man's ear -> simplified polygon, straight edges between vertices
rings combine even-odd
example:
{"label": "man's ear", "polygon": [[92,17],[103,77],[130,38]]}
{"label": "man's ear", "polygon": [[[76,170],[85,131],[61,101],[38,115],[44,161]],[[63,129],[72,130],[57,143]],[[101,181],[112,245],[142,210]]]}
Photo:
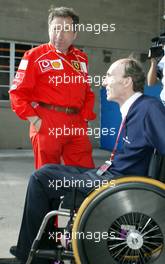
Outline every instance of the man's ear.
{"label": "man's ear", "polygon": [[50,37],[51,29],[49,25],[48,29],[48,33],[50,39]]}
{"label": "man's ear", "polygon": [[127,86],[133,86],[133,82],[131,77],[129,76],[125,78],[124,79],[124,85]]}

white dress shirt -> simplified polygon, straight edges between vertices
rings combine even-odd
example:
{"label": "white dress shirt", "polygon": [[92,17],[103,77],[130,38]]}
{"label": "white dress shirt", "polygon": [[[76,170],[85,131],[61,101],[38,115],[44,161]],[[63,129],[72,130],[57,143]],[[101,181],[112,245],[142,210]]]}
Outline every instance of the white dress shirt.
{"label": "white dress shirt", "polygon": [[141,92],[136,92],[130,97],[129,97],[121,107],[120,110],[122,116],[122,120],[124,120],[131,106],[142,94]]}

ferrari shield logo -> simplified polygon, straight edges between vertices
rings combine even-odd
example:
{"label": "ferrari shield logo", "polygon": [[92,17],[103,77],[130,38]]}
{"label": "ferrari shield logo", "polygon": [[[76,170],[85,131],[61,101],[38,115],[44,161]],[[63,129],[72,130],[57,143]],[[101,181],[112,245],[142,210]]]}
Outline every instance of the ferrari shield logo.
{"label": "ferrari shield logo", "polygon": [[79,71],[81,70],[80,63],[78,61],[74,61],[72,60],[71,62],[74,68]]}

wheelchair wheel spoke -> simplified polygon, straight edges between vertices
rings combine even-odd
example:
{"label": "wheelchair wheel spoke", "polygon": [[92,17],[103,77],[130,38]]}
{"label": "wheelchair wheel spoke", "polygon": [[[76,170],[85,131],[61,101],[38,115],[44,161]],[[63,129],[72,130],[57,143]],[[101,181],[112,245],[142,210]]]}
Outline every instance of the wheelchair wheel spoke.
{"label": "wheelchair wheel spoke", "polygon": [[115,237],[110,237],[109,239],[111,240],[115,240],[118,241],[116,240],[120,241],[124,241],[126,239],[123,238]]}
{"label": "wheelchair wheel spoke", "polygon": [[145,241],[148,239],[150,240],[151,238],[154,239],[161,239],[162,238],[161,234],[155,234],[157,235],[150,236],[146,236],[144,237]]}
{"label": "wheelchair wheel spoke", "polygon": [[[120,233],[119,228],[118,230],[113,228],[111,228],[111,232],[115,232],[115,234],[120,236],[121,235],[121,231]],[[111,239],[111,233],[108,234],[110,234],[109,236]]]}
{"label": "wheelchair wheel spoke", "polygon": [[159,228],[160,227],[156,226],[147,231],[143,234],[142,233],[143,237],[147,234],[154,231],[159,230]]}
{"label": "wheelchair wheel spoke", "polygon": [[150,222],[151,220],[151,219],[150,217],[141,231],[141,234],[143,232]]}
{"label": "wheelchair wheel spoke", "polygon": [[117,248],[122,245],[126,245],[127,247],[126,242],[127,241],[123,242],[113,245],[115,246],[109,247],[109,250],[112,250]]}
{"label": "wheelchair wheel spoke", "polygon": [[[118,257],[121,253],[121,252],[127,248],[128,248],[127,245],[125,245],[120,251],[116,251],[113,253],[111,254],[115,257]],[[129,250],[130,249],[128,249],[128,250]]]}
{"label": "wheelchair wheel spoke", "polygon": [[[123,261],[120,263],[123,264],[125,263],[125,258],[123,256],[125,255],[122,255],[119,261]],[[126,256],[129,252],[129,248],[127,248],[127,252],[126,250],[125,254]]]}

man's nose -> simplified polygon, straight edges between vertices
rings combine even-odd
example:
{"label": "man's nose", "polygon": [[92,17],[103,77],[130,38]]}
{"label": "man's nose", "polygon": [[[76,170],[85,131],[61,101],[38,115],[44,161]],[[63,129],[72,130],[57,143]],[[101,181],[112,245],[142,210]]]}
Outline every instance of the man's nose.
{"label": "man's nose", "polygon": [[57,37],[58,39],[62,39],[63,37],[63,33],[64,33],[61,29],[59,32],[58,30]]}
{"label": "man's nose", "polygon": [[102,86],[106,88],[107,85],[106,78],[105,78],[102,83]]}

